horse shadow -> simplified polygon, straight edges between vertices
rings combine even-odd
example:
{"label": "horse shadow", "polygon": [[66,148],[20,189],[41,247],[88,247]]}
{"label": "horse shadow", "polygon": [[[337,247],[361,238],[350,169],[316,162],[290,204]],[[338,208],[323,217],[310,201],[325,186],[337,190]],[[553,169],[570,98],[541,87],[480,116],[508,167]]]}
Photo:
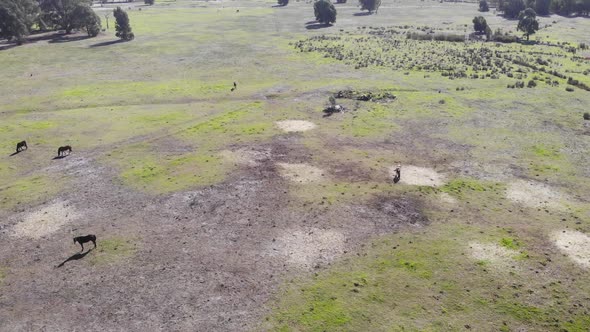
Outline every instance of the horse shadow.
{"label": "horse shadow", "polygon": [[94,248],[90,248],[89,250],[83,253],[77,253],[73,255],[65,260],[60,264],[56,267],[58,268],[62,267],[64,264],[70,261],[77,260],[84,258],[87,254],[94,250]]}
{"label": "horse shadow", "polygon": [[52,160],[56,160],[66,158],[67,156],[68,155],[63,155],[61,156],[56,156],[53,158],[52,159]]}

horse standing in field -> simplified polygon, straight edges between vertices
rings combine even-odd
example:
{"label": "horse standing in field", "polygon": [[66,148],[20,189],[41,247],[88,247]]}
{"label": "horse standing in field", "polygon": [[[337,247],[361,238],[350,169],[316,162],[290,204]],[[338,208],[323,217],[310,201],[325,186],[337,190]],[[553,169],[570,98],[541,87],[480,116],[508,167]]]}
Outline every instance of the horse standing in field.
{"label": "horse standing in field", "polygon": [[72,151],[72,150],[71,146],[67,145],[69,146],[63,146],[58,148],[58,156],[65,156],[67,151],[68,156]]}
{"label": "horse standing in field", "polygon": [[81,246],[82,247],[81,251],[85,250],[84,249],[83,244],[88,242],[92,242],[94,244],[94,248],[96,248],[96,236],[94,235],[85,235],[87,236],[82,236],[76,237],[72,240],[74,240],[74,245],[77,241]]}
{"label": "horse standing in field", "polygon": [[398,183],[400,181],[401,177],[401,165],[398,164],[395,170],[394,169],[395,174],[393,180],[394,183]]}
{"label": "horse standing in field", "polygon": [[29,149],[28,148],[26,141],[22,141],[18,143],[17,142],[16,149],[17,154],[23,150]]}

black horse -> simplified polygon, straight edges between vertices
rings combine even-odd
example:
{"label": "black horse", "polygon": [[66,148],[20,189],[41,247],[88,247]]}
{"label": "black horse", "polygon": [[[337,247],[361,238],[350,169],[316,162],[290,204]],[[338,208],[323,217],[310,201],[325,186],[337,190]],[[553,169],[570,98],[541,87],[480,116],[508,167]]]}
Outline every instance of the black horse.
{"label": "black horse", "polygon": [[85,250],[84,249],[83,244],[88,242],[92,242],[94,244],[94,248],[96,248],[96,236],[94,235],[85,235],[87,236],[82,236],[76,237],[73,239],[75,244],[77,242],[81,245],[82,249],[81,251]]}
{"label": "black horse", "polygon": [[18,143],[17,142],[16,149],[17,154],[23,150],[29,149],[28,148],[26,141],[22,141]]}
{"label": "black horse", "polygon": [[72,150],[71,146],[67,145],[69,146],[63,146],[58,148],[58,156],[65,156],[67,151],[68,156],[72,151]]}
{"label": "black horse", "polygon": [[398,165],[394,171],[395,173],[393,180],[394,183],[398,183],[400,181],[401,177],[401,165]]}

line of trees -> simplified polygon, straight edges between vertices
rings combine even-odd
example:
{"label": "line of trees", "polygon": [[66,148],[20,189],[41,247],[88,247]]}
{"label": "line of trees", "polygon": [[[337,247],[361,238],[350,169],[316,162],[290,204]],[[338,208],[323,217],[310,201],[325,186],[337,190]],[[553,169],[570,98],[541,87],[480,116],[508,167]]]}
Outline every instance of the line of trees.
{"label": "line of trees", "polygon": [[[538,15],[560,14],[559,15],[569,16],[576,14],[586,16],[590,16],[590,0],[490,0],[489,3],[503,13],[508,18],[518,18],[520,12],[528,8],[533,8]],[[480,3],[480,11],[487,11],[488,5],[488,0],[482,0]]]}
{"label": "line of trees", "polygon": [[[0,0],[0,38],[11,40],[21,45],[34,28],[42,31],[63,30],[68,34],[75,30],[85,30],[90,37],[96,37],[101,32],[101,20],[91,7],[93,0]],[[131,30],[128,15],[118,6],[114,11],[116,21],[117,37],[126,40],[131,40],[135,37]]]}
{"label": "line of trees", "polygon": [[101,22],[100,18],[91,8],[91,0],[0,0],[0,38],[4,38],[9,40],[13,40],[20,44],[25,40],[26,36],[30,34],[34,27],[40,30],[65,30],[66,33],[81,29],[86,31],[88,35],[94,37],[100,32],[101,26]]}

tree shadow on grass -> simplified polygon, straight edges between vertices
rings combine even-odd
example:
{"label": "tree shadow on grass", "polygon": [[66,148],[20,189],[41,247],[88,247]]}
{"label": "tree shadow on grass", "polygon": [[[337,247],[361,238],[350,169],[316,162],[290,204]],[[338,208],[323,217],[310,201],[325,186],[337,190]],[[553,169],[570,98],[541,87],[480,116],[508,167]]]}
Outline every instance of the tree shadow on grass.
{"label": "tree shadow on grass", "polygon": [[89,46],[90,48],[107,46],[119,43],[125,42],[125,41],[121,39],[116,39],[118,40],[114,40],[102,42],[94,44],[93,44]]}
{"label": "tree shadow on grass", "polygon": [[70,261],[74,260],[78,260],[83,258],[89,253],[95,249],[93,247],[86,252],[82,253],[77,253],[71,256],[65,260],[60,264],[56,267],[58,268],[62,267],[64,264]]}
{"label": "tree shadow on grass", "polygon": [[20,153],[21,152],[23,151],[18,151],[14,152],[8,156],[10,157],[14,156]]}
{"label": "tree shadow on grass", "polygon": [[333,26],[331,24],[321,23],[317,23],[317,22],[313,24],[307,24],[305,27],[306,29],[311,30],[326,28]]}
{"label": "tree shadow on grass", "polygon": [[53,158],[51,159],[53,160],[57,160],[62,159],[67,157],[67,155],[63,155],[61,156],[56,156]]}
{"label": "tree shadow on grass", "polygon": [[75,36],[61,35],[57,35],[57,36],[49,40],[49,43],[61,43],[78,41],[87,39],[93,37],[87,36],[89,35]]}

